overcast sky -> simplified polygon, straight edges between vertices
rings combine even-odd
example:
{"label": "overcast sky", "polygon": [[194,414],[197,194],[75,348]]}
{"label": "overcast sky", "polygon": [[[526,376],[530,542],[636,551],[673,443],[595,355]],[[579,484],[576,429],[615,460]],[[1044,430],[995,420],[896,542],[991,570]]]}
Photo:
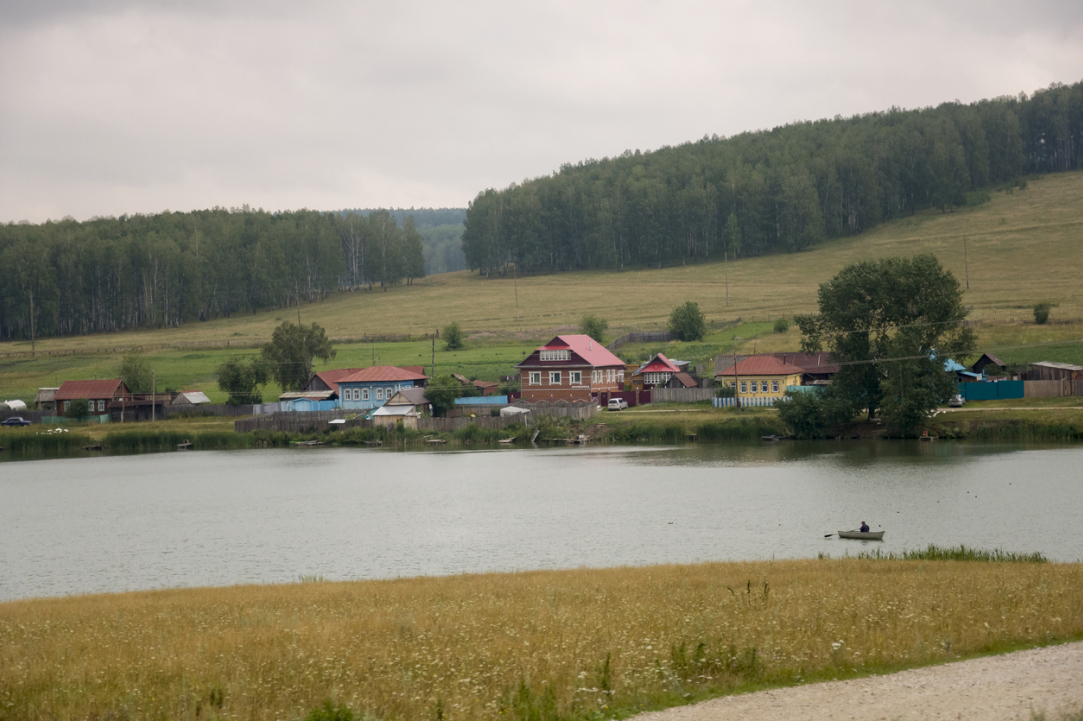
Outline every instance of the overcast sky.
{"label": "overcast sky", "polygon": [[1083,2],[722,2],[367,2],[0,0],[0,222],[247,205],[266,209],[465,206],[480,190],[550,173],[566,162],[776,126],[794,121],[1011,94],[1083,79]]}

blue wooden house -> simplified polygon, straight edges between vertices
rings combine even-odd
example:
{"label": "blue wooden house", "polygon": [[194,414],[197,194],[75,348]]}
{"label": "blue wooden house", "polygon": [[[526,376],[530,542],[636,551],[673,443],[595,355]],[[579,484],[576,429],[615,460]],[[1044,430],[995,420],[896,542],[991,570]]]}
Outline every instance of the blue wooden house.
{"label": "blue wooden house", "polygon": [[412,369],[401,368],[392,366],[373,366],[359,371],[338,380],[339,404],[342,409],[351,410],[366,410],[380,407],[400,390],[425,386],[428,379],[425,375]]}

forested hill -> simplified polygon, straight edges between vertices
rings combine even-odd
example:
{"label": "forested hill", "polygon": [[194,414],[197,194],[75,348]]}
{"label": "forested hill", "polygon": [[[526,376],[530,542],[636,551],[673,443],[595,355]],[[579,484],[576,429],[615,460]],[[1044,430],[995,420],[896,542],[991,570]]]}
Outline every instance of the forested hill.
{"label": "forested hill", "polygon": [[[422,234],[426,274],[434,274],[467,269],[466,261],[462,251],[461,240],[466,212],[466,208],[442,208],[400,209],[392,208],[387,210],[400,224],[408,217],[413,217],[417,230]],[[352,211],[341,211],[342,213],[353,212],[366,216],[379,211],[372,209],[357,209]]]}
{"label": "forested hill", "polygon": [[406,283],[425,275],[422,236],[408,215],[401,224],[386,210],[366,214],[306,211],[271,213],[244,208],[92,219],[83,223],[68,219],[57,222],[0,225],[0,339],[112,331],[138,327],[177,326],[181,323],[315,300],[338,288]]}
{"label": "forested hill", "polygon": [[645,153],[627,151],[619,157],[565,165],[554,175],[478,194],[468,210],[462,244],[468,266],[486,273],[501,271],[514,261],[520,272],[549,272],[578,269],[660,266],[745,254],[798,251],[829,238],[860,233],[886,220],[927,208],[945,209],[981,201],[991,187],[1014,187],[1025,174],[1077,170],[1083,163],[1083,82],[1071,86],[1055,85],[1032,96],[1006,97],[969,104],[947,103],[935,108],[910,111],[895,109],[850,118],[805,122],[724,139],[716,137]]}

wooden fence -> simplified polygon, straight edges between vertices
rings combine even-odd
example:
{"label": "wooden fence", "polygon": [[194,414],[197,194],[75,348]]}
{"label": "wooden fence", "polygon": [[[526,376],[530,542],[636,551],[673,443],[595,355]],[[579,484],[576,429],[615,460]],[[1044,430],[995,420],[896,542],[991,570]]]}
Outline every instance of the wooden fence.
{"label": "wooden fence", "polygon": [[1075,381],[1067,379],[1060,380],[1032,380],[1024,381],[1024,398],[1040,398],[1074,396],[1083,395],[1083,381]]}
{"label": "wooden fence", "polygon": [[[319,411],[317,412],[301,412],[277,413],[267,416],[260,416],[234,421],[234,428],[236,432],[251,432],[257,430],[263,430],[298,433],[326,430],[331,426],[327,423],[331,420],[345,417],[342,411]],[[374,423],[361,419],[351,419],[343,426],[348,427],[371,427]]]}
{"label": "wooden fence", "polygon": [[656,343],[667,342],[673,339],[672,334],[667,331],[646,331],[629,333],[614,340],[605,347],[612,352],[629,343]]}
{"label": "wooden fence", "polygon": [[423,417],[418,420],[418,431],[453,432],[474,424],[480,428],[491,429],[502,429],[522,421],[522,417],[484,417],[470,418],[466,417],[444,418],[429,418]]}
{"label": "wooden fence", "polygon": [[715,396],[716,388],[679,388],[673,389],[656,387],[652,389],[652,402],[657,404],[664,403],[693,403],[705,401],[711,401]]}
{"label": "wooden fence", "polygon": [[[40,423],[44,414],[42,411],[30,410],[11,410],[6,408],[0,410],[0,421],[5,420],[8,418],[17,416],[34,423]],[[48,415],[55,415],[55,412],[49,411]]]}
{"label": "wooden fence", "polygon": [[171,405],[163,407],[161,411],[163,417],[176,416],[215,416],[222,417],[251,416],[256,414],[253,405],[240,405],[234,406],[223,404],[202,404],[198,405]]}

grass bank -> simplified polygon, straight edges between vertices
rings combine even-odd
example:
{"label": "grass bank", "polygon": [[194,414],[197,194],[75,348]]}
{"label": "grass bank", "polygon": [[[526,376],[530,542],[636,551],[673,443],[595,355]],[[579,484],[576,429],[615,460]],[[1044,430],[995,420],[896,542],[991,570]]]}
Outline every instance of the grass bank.
{"label": "grass bank", "polygon": [[[1021,405],[1019,408],[996,409],[938,414],[926,424],[930,433],[944,439],[955,439],[987,442],[1072,441],[1083,440],[1083,409],[1073,408],[1059,408],[1039,409]],[[1057,402],[1069,399],[1049,399]],[[1078,402],[1083,399],[1070,399]]]}
{"label": "grass bank", "polygon": [[620,717],[723,693],[873,673],[1083,637],[1083,564],[840,559],[578,570],[354,582],[175,590],[0,603],[0,719],[104,718],[299,719],[326,700],[350,707],[360,718],[578,720]]}

